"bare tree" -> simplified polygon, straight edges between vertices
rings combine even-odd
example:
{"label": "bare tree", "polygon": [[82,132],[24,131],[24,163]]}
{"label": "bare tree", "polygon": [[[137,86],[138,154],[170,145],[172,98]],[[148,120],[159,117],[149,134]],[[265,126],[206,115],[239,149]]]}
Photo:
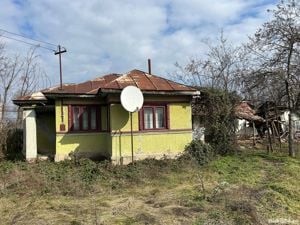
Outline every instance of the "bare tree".
{"label": "bare tree", "polygon": [[[22,70],[20,74],[19,79],[17,83],[18,85],[18,89],[16,89],[16,93],[15,93],[14,97],[24,96],[32,93],[41,87],[46,85],[50,83],[48,78],[44,71],[42,70],[38,61],[39,56],[34,52],[36,52],[36,48],[31,48],[27,53],[26,57],[23,60]],[[17,124],[20,124],[21,120],[21,115],[20,108],[18,108],[17,120]]]}
{"label": "bare tree", "polygon": [[20,57],[21,56],[17,55],[12,58],[5,58],[2,62],[2,67],[0,74],[0,87],[2,100],[1,98],[1,113],[0,124],[3,124],[5,119],[6,111],[7,106],[10,92],[14,87],[16,79],[17,79],[21,71],[23,66],[23,62],[20,59]]}
{"label": "bare tree", "polygon": [[[245,53],[243,46],[235,46],[228,41],[221,32],[220,36],[217,42],[214,42],[210,40],[205,41],[205,43],[208,48],[207,54],[201,59],[191,59],[189,63],[183,67],[177,63],[175,64],[179,70],[177,72],[176,77],[187,84],[200,87],[202,98],[193,104],[193,109],[200,108],[205,118],[203,125],[205,128],[206,141],[211,144],[218,153],[225,154],[236,150],[236,132],[234,112],[234,107],[239,99],[233,92],[239,91],[239,81],[240,73],[243,72]],[[197,120],[201,120],[198,116]]]}
{"label": "bare tree", "polygon": [[[4,124],[7,113],[7,107],[10,106],[12,107],[10,100],[13,98],[26,95],[32,93],[40,87],[44,85],[45,81],[49,81],[49,80],[43,70],[42,70],[38,61],[39,57],[36,53],[36,48],[31,48],[24,57],[17,55],[12,56],[6,53],[4,44],[1,44],[0,47],[0,124]],[[20,113],[18,113],[17,120],[18,122],[20,119]]]}
{"label": "bare tree", "polygon": [[217,43],[213,44],[212,45],[213,41],[209,40],[205,41],[206,46],[208,47],[208,51],[206,55],[201,59],[190,59],[190,61],[187,65],[183,67],[176,63],[175,65],[179,70],[176,75],[178,80],[179,79],[185,83],[196,86],[216,88],[224,91],[227,93],[232,91],[236,91],[239,87],[238,78],[243,70],[246,53],[242,47],[243,46],[233,46],[224,36],[222,31]]}
{"label": "bare tree", "polygon": [[297,100],[299,95],[299,78],[300,67],[299,63],[300,55],[300,2],[293,0],[283,0],[278,4],[276,9],[268,11],[273,13],[273,18],[271,21],[264,23],[261,27],[250,40],[248,47],[254,53],[252,64],[256,63],[250,71],[251,76],[245,79],[249,90],[254,89],[267,93],[271,96],[277,96],[279,100],[287,100],[287,106],[290,112],[289,117],[289,156],[295,156],[295,151],[293,147],[293,133],[292,116],[295,112],[297,104]]}

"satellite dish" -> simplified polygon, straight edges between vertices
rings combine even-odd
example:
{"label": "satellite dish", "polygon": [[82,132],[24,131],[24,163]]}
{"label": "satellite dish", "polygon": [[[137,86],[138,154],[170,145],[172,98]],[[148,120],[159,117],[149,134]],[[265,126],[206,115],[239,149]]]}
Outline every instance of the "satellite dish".
{"label": "satellite dish", "polygon": [[128,86],[122,90],[120,98],[121,102],[122,105],[124,109],[130,112],[135,112],[141,109],[143,105],[144,100],[143,95],[140,89],[134,86]]}

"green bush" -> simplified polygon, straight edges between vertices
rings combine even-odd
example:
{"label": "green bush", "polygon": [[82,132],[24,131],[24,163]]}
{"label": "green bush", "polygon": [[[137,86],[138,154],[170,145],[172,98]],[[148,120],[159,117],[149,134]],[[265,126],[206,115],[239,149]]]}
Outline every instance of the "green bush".
{"label": "green bush", "polygon": [[190,155],[201,165],[202,165],[210,161],[214,154],[214,150],[213,149],[210,145],[206,144],[199,140],[194,140],[185,147],[185,151]]}
{"label": "green bush", "polygon": [[234,93],[227,93],[221,90],[207,88],[205,89],[200,89],[202,97],[193,105],[194,114],[198,115],[198,118],[205,128],[205,141],[211,145],[214,150],[216,154],[224,155],[235,152],[236,149],[235,120],[236,122],[234,110],[236,104],[240,101],[238,96]]}
{"label": "green bush", "polygon": [[216,153],[221,155],[225,155],[229,153],[235,152],[236,148],[235,136],[231,132],[228,127],[228,123],[227,125],[224,121],[221,123],[216,122],[205,130],[205,137],[207,141],[212,147]]}

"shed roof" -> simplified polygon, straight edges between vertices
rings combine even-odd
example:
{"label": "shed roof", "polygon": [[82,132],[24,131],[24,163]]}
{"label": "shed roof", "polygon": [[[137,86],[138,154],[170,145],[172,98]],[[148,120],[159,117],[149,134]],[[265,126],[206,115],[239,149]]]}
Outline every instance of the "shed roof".
{"label": "shed roof", "polygon": [[238,118],[243,119],[250,121],[264,122],[265,121],[264,118],[260,117],[261,116],[256,115],[256,111],[253,109],[251,107],[247,102],[243,102],[241,103],[235,107],[235,114]]}

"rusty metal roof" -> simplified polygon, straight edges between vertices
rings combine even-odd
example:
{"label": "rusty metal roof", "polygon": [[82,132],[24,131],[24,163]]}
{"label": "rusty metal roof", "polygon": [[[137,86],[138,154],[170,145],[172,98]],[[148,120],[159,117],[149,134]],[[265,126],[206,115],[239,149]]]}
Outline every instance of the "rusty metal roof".
{"label": "rusty metal roof", "polygon": [[256,111],[253,109],[251,107],[247,102],[243,102],[241,103],[235,107],[235,115],[240,119],[244,119],[250,121],[264,122],[265,121],[264,118],[260,117],[261,116],[256,115]]}
{"label": "rusty metal roof", "polygon": [[62,89],[60,89],[60,86],[57,86],[41,90],[42,93],[47,94],[93,94],[97,94],[99,89],[100,88],[104,87],[106,84],[119,77],[121,75],[115,74],[109,74],[98,78],[81,83],[77,84],[63,84]]}
{"label": "rusty metal roof", "polygon": [[114,89],[121,90],[126,87],[131,85],[137,87],[143,91],[196,91],[196,90],[190,87],[171,81],[167,79],[138,70],[133,70],[115,79],[105,85],[102,89]]}
{"label": "rusty metal roof", "polygon": [[[160,92],[194,92],[198,91],[192,88],[175,82],[170,80],[135,69],[127,73],[123,74],[110,74],[87,81],[82,83],[76,84],[63,84],[62,89],[58,86],[47,88],[40,91],[42,93],[46,96],[51,94],[66,95],[95,95],[102,91],[109,90],[121,90],[126,87],[132,85],[137,87],[143,91]],[[27,96],[22,96],[14,100],[16,101],[26,101],[35,100],[35,96],[29,95]]]}
{"label": "rusty metal roof", "polygon": [[117,90],[121,90],[126,87],[131,85],[137,87],[143,91],[197,91],[194,89],[189,87],[166,79],[155,75],[149,74],[139,70],[133,70],[129,72],[124,74],[111,74],[100,77],[92,80],[77,84],[64,84],[61,91],[59,86],[42,90],[43,94],[93,94],[97,94],[101,88],[101,90],[110,89]]}

